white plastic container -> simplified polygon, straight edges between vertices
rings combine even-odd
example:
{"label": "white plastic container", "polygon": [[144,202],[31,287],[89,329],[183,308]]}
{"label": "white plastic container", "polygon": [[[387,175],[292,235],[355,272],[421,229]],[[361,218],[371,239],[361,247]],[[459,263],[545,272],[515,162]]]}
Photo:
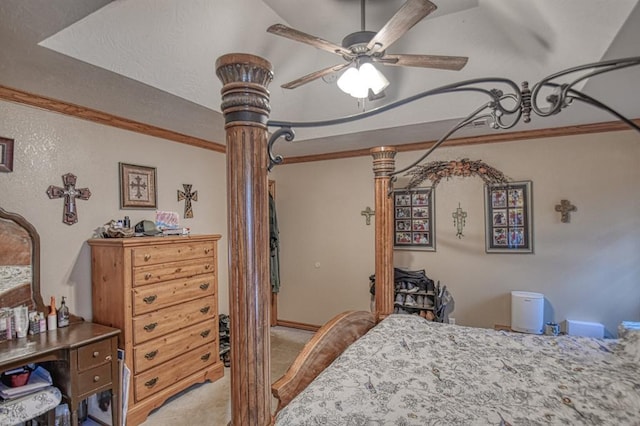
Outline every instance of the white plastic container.
{"label": "white plastic container", "polygon": [[568,319],[566,321],[566,332],[568,335],[600,338],[604,338],[604,325],[600,323],[580,321]]}
{"label": "white plastic container", "polygon": [[533,334],[542,334],[544,326],[544,295],[540,293],[527,292],[521,291],[511,291],[511,329],[514,331]]}

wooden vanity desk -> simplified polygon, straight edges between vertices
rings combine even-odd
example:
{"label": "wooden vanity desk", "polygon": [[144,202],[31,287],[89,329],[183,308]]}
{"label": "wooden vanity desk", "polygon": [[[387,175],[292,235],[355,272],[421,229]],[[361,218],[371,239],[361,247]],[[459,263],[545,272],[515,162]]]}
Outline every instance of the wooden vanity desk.
{"label": "wooden vanity desk", "polygon": [[107,390],[111,391],[112,420],[114,425],[120,424],[119,418],[120,410],[114,408],[119,406],[120,381],[117,356],[117,338],[121,330],[89,322],[79,322],[63,328],[17,339],[7,340],[0,342],[0,371],[5,371],[32,363],[40,364],[51,373],[54,386],[58,387],[63,395],[63,400],[68,403],[71,414],[72,426],[78,426],[78,407],[80,402],[93,394]]}

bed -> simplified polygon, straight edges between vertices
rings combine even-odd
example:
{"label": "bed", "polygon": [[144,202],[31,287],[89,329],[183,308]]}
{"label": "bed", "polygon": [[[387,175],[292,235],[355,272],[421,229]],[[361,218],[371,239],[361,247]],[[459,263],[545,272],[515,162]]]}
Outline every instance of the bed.
{"label": "bed", "polygon": [[[632,358],[633,346],[622,340],[599,341],[566,337],[548,338],[504,333],[431,323],[418,317],[392,315],[394,302],[393,279],[393,211],[390,193],[395,167],[395,148],[389,147],[372,148],[375,202],[375,312],[349,312],[339,315],[318,331],[285,375],[273,384],[273,393],[279,400],[279,412],[275,420],[271,411],[269,320],[270,299],[268,225],[268,193],[268,170],[283,159],[272,154],[271,148],[277,137],[293,140],[293,127],[282,122],[269,138],[269,84],[274,76],[270,62],[254,55],[234,53],[216,59],[216,74],[223,83],[221,107],[226,121],[227,197],[231,355],[231,424],[235,426],[318,424],[338,425],[373,424],[421,425],[437,423],[446,416],[447,422],[459,424],[521,424],[558,423],[629,424],[640,420],[638,357]],[[560,110],[537,111],[526,83],[515,98],[517,107],[510,111],[526,121],[532,109],[537,113],[551,115]],[[505,128],[515,125],[500,121],[507,111],[495,109],[500,102],[489,102],[496,124]],[[594,101],[568,86],[561,93],[586,102]],[[470,353],[481,344],[485,358]],[[634,58],[623,66],[640,65],[640,58]],[[434,144],[423,158],[449,136],[451,132]],[[463,90],[458,87],[446,87],[442,93]],[[561,109],[566,100],[558,96],[556,106]],[[486,94],[502,98],[501,92],[491,91]],[[459,125],[475,118],[477,110]],[[338,119],[324,124],[337,124]]]}
{"label": "bed", "polygon": [[429,321],[414,315],[393,314],[387,317],[356,341],[295,398],[278,413],[275,424],[279,426],[294,425],[399,425],[548,424],[637,424],[640,420],[640,376],[636,354],[639,334],[629,335],[621,339],[596,339],[564,335],[553,337],[450,325]]}

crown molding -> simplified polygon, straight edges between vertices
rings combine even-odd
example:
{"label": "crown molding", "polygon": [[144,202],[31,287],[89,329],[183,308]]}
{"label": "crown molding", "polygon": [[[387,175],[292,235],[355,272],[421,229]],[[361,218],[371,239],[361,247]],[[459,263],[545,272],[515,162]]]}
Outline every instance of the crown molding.
{"label": "crown molding", "polygon": [[[226,146],[219,143],[198,138],[155,126],[142,123],[107,113],[0,85],[0,98],[7,101],[31,106],[122,129],[127,130],[222,153],[226,153]],[[498,132],[487,135],[470,137],[452,138],[446,141],[446,146],[456,146],[508,142],[533,139],[621,131],[630,129],[627,125],[619,121],[610,121],[590,124],[512,132]],[[292,157],[285,158],[282,164],[292,164],[366,156],[370,156],[370,148]],[[407,144],[393,145],[398,152],[405,152],[429,149],[437,141],[433,140]],[[640,126],[640,118],[631,120]]]}
{"label": "crown molding", "polygon": [[214,151],[226,153],[226,145],[187,135],[163,128],[139,122],[93,109],[15,89],[0,85],[0,98],[7,101],[27,105],[97,123],[135,132]]}

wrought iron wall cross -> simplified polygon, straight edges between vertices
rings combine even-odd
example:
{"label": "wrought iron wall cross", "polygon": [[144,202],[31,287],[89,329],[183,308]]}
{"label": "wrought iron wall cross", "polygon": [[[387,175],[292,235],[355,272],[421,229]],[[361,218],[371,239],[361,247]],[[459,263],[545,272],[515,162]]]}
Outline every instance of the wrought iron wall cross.
{"label": "wrought iron wall cross", "polygon": [[463,229],[466,223],[467,212],[463,211],[459,202],[459,205],[455,212],[451,213],[454,220],[454,226],[456,226],[457,231],[456,235],[460,240],[463,236]]}
{"label": "wrought iron wall cross", "polygon": [[185,204],[184,217],[187,218],[193,218],[192,201],[197,201],[197,191],[191,192],[192,184],[183,184],[184,192],[179,190],[177,196],[178,201],[185,200]]}
{"label": "wrought iron wall cross", "polygon": [[64,198],[63,224],[72,225],[78,221],[77,209],[75,200],[77,199],[88,200],[91,195],[89,188],[77,189],[75,187],[77,177],[71,173],[68,173],[62,176],[64,186],[63,188],[52,185],[48,187],[47,194],[50,199],[57,198]]}

